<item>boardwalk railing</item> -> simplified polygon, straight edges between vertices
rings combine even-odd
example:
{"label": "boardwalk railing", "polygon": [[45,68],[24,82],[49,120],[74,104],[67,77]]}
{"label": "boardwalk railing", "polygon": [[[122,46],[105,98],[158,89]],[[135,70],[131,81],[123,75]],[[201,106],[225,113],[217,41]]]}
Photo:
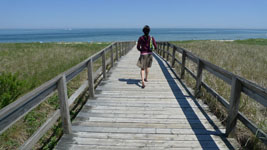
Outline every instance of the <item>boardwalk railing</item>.
{"label": "boardwalk railing", "polygon": [[[159,49],[158,47],[157,53],[165,58],[169,62],[169,55],[171,58],[171,66],[174,67],[176,61],[181,65],[180,78],[184,78],[185,70],[196,80],[195,96],[198,96],[201,87],[205,88],[208,92],[216,98],[222,105],[228,109],[228,115],[226,127],[226,136],[228,136],[233,130],[235,128],[237,119],[239,119],[247,128],[251,130],[253,134],[260,139],[267,145],[267,137],[266,133],[259,128],[245,116],[240,112],[238,111],[239,107],[240,98],[241,92],[247,95],[265,107],[267,106],[267,89],[261,87],[243,78],[225,70],[192,54],[192,53],[184,49],[172,44],[168,42],[157,42]],[[206,70],[217,77],[221,79],[226,83],[231,85],[231,88],[230,105],[227,100],[221,96],[213,89],[204,82],[202,80],[202,75],[203,69]],[[197,72],[197,76],[190,70],[185,65],[187,58],[198,65]],[[182,56],[182,60],[178,60],[176,57],[176,53],[180,53]],[[172,52],[170,52],[170,48],[172,48]]]}
{"label": "boardwalk railing", "polygon": [[[0,134],[1,134],[17,121],[39,105],[57,90],[59,99],[60,109],[56,110],[53,114],[19,149],[30,149],[56,122],[59,118],[61,116],[63,131],[66,134],[72,133],[71,126],[69,107],[74,103],[75,99],[79,97],[85,90],[89,86],[90,97],[94,97],[94,84],[95,80],[101,77],[106,78],[107,66],[113,67],[114,61],[118,61],[120,57],[126,54],[135,44],[135,42],[115,42],[87,59],[68,70],[64,72],[30,92],[15,101],[7,106],[0,110]],[[72,95],[68,99],[67,92],[67,83],[80,73],[87,68],[88,70],[88,82],[86,82]],[[94,73],[93,63],[101,58],[102,60],[102,64]],[[107,59],[107,53],[110,52],[110,58]]]}

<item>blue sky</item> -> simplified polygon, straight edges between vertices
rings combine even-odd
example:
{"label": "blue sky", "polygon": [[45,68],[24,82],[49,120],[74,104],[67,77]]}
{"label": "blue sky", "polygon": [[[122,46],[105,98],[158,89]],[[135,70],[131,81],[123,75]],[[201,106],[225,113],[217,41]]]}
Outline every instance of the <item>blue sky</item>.
{"label": "blue sky", "polygon": [[155,28],[258,28],[267,29],[267,0],[0,0],[0,28],[84,28],[139,28],[147,24]]}

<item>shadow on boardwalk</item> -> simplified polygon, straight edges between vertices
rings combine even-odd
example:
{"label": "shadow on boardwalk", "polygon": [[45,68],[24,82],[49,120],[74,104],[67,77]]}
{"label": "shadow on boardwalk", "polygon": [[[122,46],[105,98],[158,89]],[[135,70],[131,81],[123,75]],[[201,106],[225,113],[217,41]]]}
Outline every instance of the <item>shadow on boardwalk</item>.
{"label": "shadow on boardwalk", "polygon": [[139,84],[141,80],[135,79],[129,79],[119,78],[121,79],[117,79],[122,82],[126,82],[126,84],[134,84],[139,87],[141,87],[141,85]]}
{"label": "shadow on boardwalk", "polygon": [[[189,107],[181,107],[182,110],[184,114],[200,144],[203,149],[210,149],[210,146],[211,147],[215,149],[219,149],[217,145],[211,136],[211,135],[215,135],[220,137],[229,149],[234,149],[234,148],[219,129],[211,119],[202,108],[200,105],[194,98],[190,93],[184,84],[178,79],[181,83],[182,85],[187,91],[194,102],[199,108],[202,113],[210,124],[214,127],[215,131],[212,131],[206,130],[204,126],[199,119],[197,115],[192,108],[188,102],[180,89],[166,67],[165,66],[162,59],[158,58],[161,57],[153,53],[153,55],[155,59],[158,63],[174,95],[179,105],[185,105]],[[197,123],[199,125],[197,129],[195,126],[193,125]],[[167,62],[165,61],[169,68],[171,68]],[[208,143],[205,141],[209,141]],[[205,139],[202,138],[205,137]],[[205,135],[207,136],[202,136]]]}

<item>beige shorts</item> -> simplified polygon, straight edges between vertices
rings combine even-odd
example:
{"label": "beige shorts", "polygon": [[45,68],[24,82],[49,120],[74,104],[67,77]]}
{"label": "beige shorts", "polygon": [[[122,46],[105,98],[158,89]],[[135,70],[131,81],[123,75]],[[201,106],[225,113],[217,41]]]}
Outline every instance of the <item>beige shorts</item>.
{"label": "beige shorts", "polygon": [[137,62],[137,66],[142,69],[150,68],[152,65],[153,58],[152,54],[149,54],[145,55],[140,55],[140,56]]}

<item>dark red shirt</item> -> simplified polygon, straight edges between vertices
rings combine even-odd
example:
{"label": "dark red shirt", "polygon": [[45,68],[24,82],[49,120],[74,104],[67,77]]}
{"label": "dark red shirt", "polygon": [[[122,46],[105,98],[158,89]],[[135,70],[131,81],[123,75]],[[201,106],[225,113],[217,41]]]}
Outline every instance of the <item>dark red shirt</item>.
{"label": "dark red shirt", "polygon": [[[147,39],[145,35],[144,35],[140,37],[139,37],[137,45],[137,49],[142,53],[140,54],[151,53],[150,46],[150,39],[151,39],[149,35]],[[152,41],[155,48],[156,50],[157,48],[157,47],[154,37],[152,37]]]}

